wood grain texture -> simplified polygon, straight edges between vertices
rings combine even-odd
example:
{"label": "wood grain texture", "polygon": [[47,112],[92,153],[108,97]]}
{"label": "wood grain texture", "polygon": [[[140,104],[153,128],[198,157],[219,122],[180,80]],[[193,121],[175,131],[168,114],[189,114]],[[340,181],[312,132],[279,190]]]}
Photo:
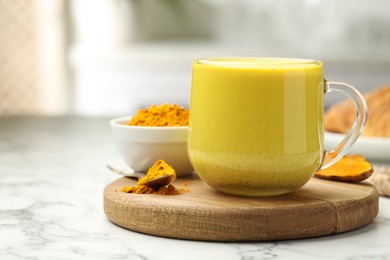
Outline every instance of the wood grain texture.
{"label": "wood grain texture", "polygon": [[110,221],[122,227],[135,231],[158,236],[185,239],[215,241],[250,241],[279,240],[314,237],[343,232],[361,227],[371,222],[378,215],[379,195],[375,188],[367,183],[354,184],[323,180],[315,178],[298,191],[285,195],[270,197],[242,197],[229,195],[218,192],[200,180],[196,175],[178,178],[174,185],[178,188],[183,188],[186,182],[190,191],[179,195],[129,194],[120,191],[124,186],[135,185],[135,180],[124,178],[119,179],[106,186],[104,193],[104,211]]}

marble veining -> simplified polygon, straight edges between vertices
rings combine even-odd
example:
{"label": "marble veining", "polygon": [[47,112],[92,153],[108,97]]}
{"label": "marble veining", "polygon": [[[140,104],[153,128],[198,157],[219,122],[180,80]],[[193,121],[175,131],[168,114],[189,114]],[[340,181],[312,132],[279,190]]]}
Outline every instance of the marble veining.
{"label": "marble veining", "polygon": [[272,242],[251,242],[229,243],[179,240],[152,236],[130,231],[117,226],[108,221],[103,211],[103,188],[118,177],[106,170],[105,164],[109,163],[124,167],[110,139],[108,123],[109,118],[80,118],[76,117],[50,118],[36,118],[0,118],[0,259],[140,259],[228,259],[252,260],[257,259],[390,259],[390,198],[380,198],[380,212],[374,222],[359,229],[341,234],[305,239]]}

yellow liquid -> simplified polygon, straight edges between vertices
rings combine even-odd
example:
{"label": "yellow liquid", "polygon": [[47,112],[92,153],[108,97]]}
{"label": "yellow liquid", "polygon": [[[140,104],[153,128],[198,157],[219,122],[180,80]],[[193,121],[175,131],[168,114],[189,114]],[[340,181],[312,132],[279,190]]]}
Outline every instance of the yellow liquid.
{"label": "yellow liquid", "polygon": [[188,146],[190,160],[199,176],[207,183],[218,190],[226,193],[251,196],[283,194],[298,189],[310,179],[321,164],[323,156],[323,100],[324,88],[321,62],[308,60],[282,59],[212,59],[195,61],[193,65]]}

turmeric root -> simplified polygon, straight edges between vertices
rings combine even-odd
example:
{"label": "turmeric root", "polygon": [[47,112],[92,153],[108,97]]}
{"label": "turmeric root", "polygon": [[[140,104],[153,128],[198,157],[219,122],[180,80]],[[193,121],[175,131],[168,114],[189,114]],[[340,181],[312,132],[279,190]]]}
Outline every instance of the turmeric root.
{"label": "turmeric root", "polygon": [[359,155],[355,155],[347,156],[347,155],[342,157],[339,161],[327,168],[326,169],[317,171],[315,175],[317,177],[325,179],[341,181],[348,182],[359,182],[366,179],[372,175],[373,171],[373,167],[363,156]]}

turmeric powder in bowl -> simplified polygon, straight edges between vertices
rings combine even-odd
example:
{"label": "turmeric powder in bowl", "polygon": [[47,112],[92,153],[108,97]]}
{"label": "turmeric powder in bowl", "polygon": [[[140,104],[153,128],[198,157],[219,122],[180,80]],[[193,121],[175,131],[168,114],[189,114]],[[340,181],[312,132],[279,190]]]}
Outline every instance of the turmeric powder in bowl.
{"label": "turmeric powder in bowl", "polygon": [[134,126],[188,126],[189,122],[189,111],[183,107],[176,104],[170,105],[166,103],[156,106],[158,105],[153,105],[145,109],[138,110],[137,114],[131,118],[131,120],[126,124]]}
{"label": "turmeric powder in bowl", "polygon": [[189,114],[188,110],[176,104],[170,105],[166,103],[161,105],[153,105],[145,109],[140,109],[136,115],[132,116],[117,118],[110,120],[110,124],[112,139],[119,153],[122,158],[134,172],[147,172],[150,166],[159,159],[163,159],[170,162],[176,171],[178,177],[188,175],[193,173],[193,168],[189,160],[187,149],[188,130]]}

